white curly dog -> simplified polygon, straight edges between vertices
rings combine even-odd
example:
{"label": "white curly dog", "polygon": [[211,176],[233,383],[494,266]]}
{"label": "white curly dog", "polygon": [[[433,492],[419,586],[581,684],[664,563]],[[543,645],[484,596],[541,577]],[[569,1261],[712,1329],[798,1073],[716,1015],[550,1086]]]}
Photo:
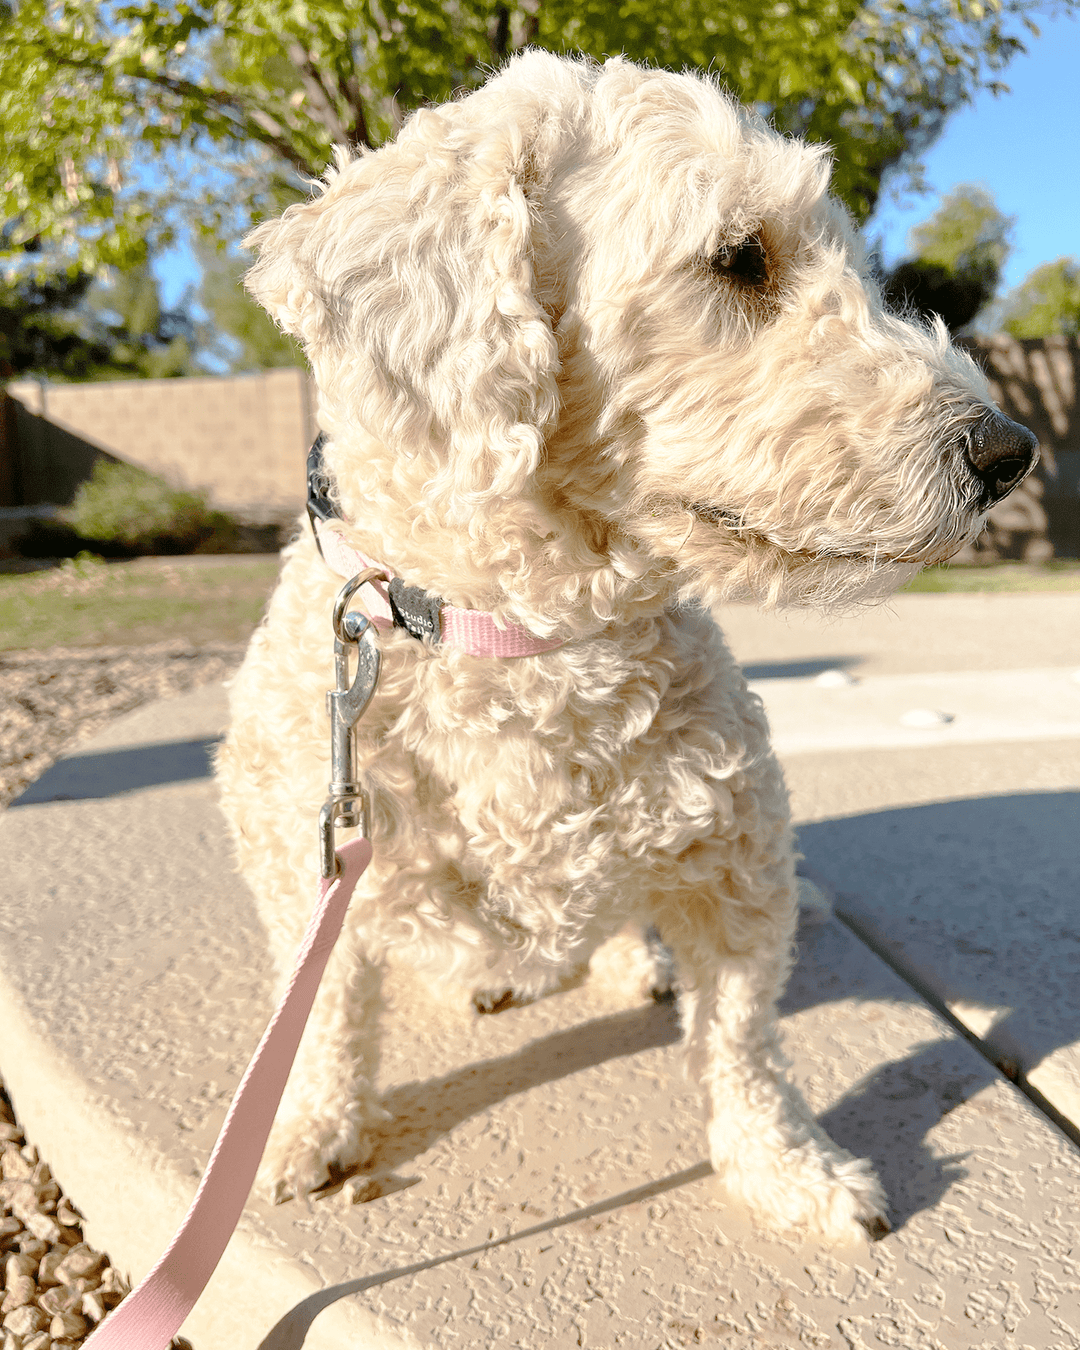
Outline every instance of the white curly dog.
{"label": "white curly dog", "polygon": [[[358,758],[371,803],[375,852],[328,968],[267,1152],[263,1175],[283,1194],[309,1192],[337,1170],[368,1162],[386,1118],[375,1091],[382,970],[395,949],[419,970],[481,989],[540,995],[628,923],[658,930],[673,956],[690,1063],[707,1097],[709,1159],[729,1190],[770,1226],[814,1231],[836,1241],[887,1231],[884,1194],[868,1162],[853,1159],[825,1135],[778,1067],[774,1008],[792,963],[796,891],[786,792],[763,715],[709,615],[721,601],[833,606],[880,596],[978,534],[988,509],[1032,468],[1035,438],[993,410],[984,378],[944,333],[884,312],[845,212],[827,197],[827,153],[776,134],[706,80],[609,61],[605,66],[533,52],[515,59],[477,93],[413,115],[392,145],[338,161],[318,196],[255,230],[250,290],[307,351],[318,385],[339,545],[389,570],[436,619],[431,633],[383,623],[381,685],[358,729]],[[234,720],[218,767],[226,811],[282,973],[287,971],[310,909],[318,863],[315,821],[329,778],[325,692],[333,683],[330,614],[340,584],[307,528],[286,552],[281,580],[233,688]],[[464,610],[521,655],[477,654],[450,621]]]}

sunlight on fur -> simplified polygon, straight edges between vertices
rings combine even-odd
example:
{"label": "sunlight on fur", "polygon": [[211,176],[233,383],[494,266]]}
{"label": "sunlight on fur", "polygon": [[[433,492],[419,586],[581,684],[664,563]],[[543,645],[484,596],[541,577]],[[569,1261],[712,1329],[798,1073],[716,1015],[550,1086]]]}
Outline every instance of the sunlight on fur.
{"label": "sunlight on fur", "polygon": [[[555,651],[513,659],[475,657],[395,628],[382,636],[382,683],[358,730],[358,755],[371,800],[375,859],[359,886],[312,1015],[264,1163],[268,1188],[294,1195],[372,1159],[388,1122],[375,1093],[382,975],[389,958],[474,990],[540,997],[629,924],[658,930],[673,959],[690,1063],[707,1100],[709,1157],[728,1188],[766,1224],[839,1240],[886,1231],[885,1199],[871,1167],[831,1143],[781,1071],[774,1008],[791,966],[797,897],[786,793],[763,714],[708,614],[724,601],[839,608],[877,598],[975,536],[992,497],[967,448],[970,431],[993,415],[984,377],[944,334],[885,313],[844,210],[829,199],[826,152],[777,135],[703,78],[526,53],[468,98],[414,114],[391,146],[355,157],[342,151],[318,193],[252,233],[251,292],[305,347],[318,383],[327,459],[349,543],[430,594],[563,641]],[[307,918],[317,864],[315,820],[329,777],[324,691],[332,685],[330,611],[341,580],[322,561],[307,527],[286,553],[281,581],[233,688],[234,721],[218,765],[224,805],[283,977]],[[597,977],[647,989],[657,949],[625,935],[597,963]]]}

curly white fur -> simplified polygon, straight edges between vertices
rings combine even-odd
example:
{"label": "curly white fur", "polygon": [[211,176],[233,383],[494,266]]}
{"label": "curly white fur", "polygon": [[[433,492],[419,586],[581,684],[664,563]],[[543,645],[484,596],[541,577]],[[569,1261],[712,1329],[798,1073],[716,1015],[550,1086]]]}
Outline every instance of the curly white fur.
{"label": "curly white fur", "polygon": [[[328,971],[267,1153],[267,1178],[296,1193],[370,1157],[383,1115],[375,1094],[381,969],[392,948],[439,975],[537,995],[629,921],[658,928],[675,957],[691,1060],[708,1097],[710,1158],[731,1189],[768,1222],[849,1239],[859,1223],[881,1230],[885,1200],[868,1164],[851,1159],[821,1132],[777,1064],[774,1004],[789,971],[797,900],[785,793],[762,712],[705,611],[723,599],[835,606],[887,593],[921,564],[947,556],[982,525],[961,435],[989,406],[982,376],[945,337],[884,313],[844,213],[827,197],[828,163],[822,151],[779,137],[707,81],[611,61],[602,67],[531,52],[461,102],[418,112],[381,152],[339,157],[319,196],[255,231],[250,290],[305,346],[317,378],[328,461],[354,546],[436,595],[566,639],[558,651],[513,661],[470,657],[395,631],[384,638],[380,690],[359,728],[359,756],[372,804],[375,853]],[[317,865],[314,821],[329,779],[324,691],[332,683],[329,614],[338,585],[305,532],[287,552],[281,582],[233,689],[234,722],[219,764],[224,803],[283,972],[300,937]]]}

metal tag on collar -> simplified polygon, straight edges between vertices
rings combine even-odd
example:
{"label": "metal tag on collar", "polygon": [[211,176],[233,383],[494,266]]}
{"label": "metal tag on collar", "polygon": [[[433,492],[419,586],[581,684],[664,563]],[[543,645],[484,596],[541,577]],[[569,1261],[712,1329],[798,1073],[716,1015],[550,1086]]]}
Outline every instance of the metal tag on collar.
{"label": "metal tag on collar", "polygon": [[444,606],[443,598],[432,595],[421,587],[407,586],[400,577],[395,577],[389,584],[387,594],[395,627],[403,628],[417,639],[430,638],[437,642],[442,639],[442,628],[441,613]]}
{"label": "metal tag on collar", "polygon": [[[329,795],[320,813],[320,872],[325,879],[335,876],[339,867],[335,853],[335,826],[346,828],[358,827],[361,835],[367,838],[369,830],[367,797],[356,776],[355,751],[355,727],[374,695],[379,675],[381,656],[376,639],[376,629],[368,617],[356,611],[348,611],[348,602],[359,588],[373,579],[386,580],[386,573],[372,567],[354,577],[339,591],[333,614],[336,689],[327,692],[327,704],[331,725],[331,754],[332,780],[329,785]],[[350,648],[357,649],[357,670],[350,683]]]}

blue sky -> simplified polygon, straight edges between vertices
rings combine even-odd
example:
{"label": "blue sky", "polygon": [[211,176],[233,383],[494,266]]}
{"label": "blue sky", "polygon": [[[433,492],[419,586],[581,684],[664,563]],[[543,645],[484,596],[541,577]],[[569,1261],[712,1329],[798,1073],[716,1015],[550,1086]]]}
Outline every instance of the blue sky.
{"label": "blue sky", "polygon": [[[989,188],[1002,211],[1016,217],[1012,253],[1004,268],[1004,286],[1015,286],[1037,265],[1064,256],[1080,256],[1080,19],[1073,17],[1040,20],[1041,38],[1025,37],[1028,54],[1013,60],[1002,77],[1012,92],[996,97],[988,92],[949,119],[944,134],[925,158],[925,178],[932,191],[930,195],[883,201],[869,227],[869,236],[883,238],[885,263],[890,266],[904,256],[909,229],[932,214],[942,195],[959,183],[976,182]],[[198,278],[196,266],[189,253],[178,251],[161,258],[155,268],[162,279],[165,304],[174,304],[185,286]]]}
{"label": "blue sky", "polygon": [[925,158],[925,178],[934,191],[930,196],[910,197],[901,206],[886,201],[870,224],[869,235],[883,235],[885,263],[891,265],[904,255],[909,229],[932,214],[942,195],[959,183],[974,182],[989,188],[1002,211],[1015,217],[1012,253],[1003,271],[1006,286],[1015,286],[1037,265],[1064,256],[1080,256],[1080,18],[1040,19],[1041,38],[1025,37],[1028,55],[1015,58],[1002,77],[1012,92],[997,97],[985,92],[971,106],[953,114],[942,136]]}

